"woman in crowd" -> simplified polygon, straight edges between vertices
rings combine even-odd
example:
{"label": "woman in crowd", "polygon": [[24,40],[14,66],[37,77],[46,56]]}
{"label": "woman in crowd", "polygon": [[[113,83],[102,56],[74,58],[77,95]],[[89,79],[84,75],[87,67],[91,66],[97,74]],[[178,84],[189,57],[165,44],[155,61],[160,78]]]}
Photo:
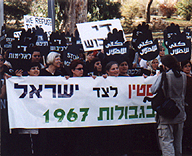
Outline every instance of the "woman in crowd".
{"label": "woman in crowd", "polygon": [[115,76],[115,77],[119,76],[119,70],[118,63],[114,61],[111,61],[108,63],[107,64],[105,68],[106,68],[106,72],[108,76]]}
{"label": "woman in crowd", "polygon": [[9,155],[9,151],[10,153],[8,146],[9,148],[10,134],[9,136],[8,119],[7,102],[6,95],[6,86],[5,79],[4,79],[8,72],[8,69],[6,65],[4,65],[4,63],[5,59],[4,59],[2,54],[0,54],[0,95],[1,117],[1,150],[2,148],[1,154],[4,155]]}
{"label": "woman in crowd", "polygon": [[84,68],[84,63],[80,60],[73,60],[70,65],[70,69],[72,73],[72,77],[82,77],[83,76]]}
{"label": "woman in crowd", "polygon": [[86,58],[86,62],[84,66],[84,73],[85,77],[87,74],[88,76],[90,72],[93,72],[93,69],[91,65],[91,62],[93,59],[94,58],[93,51],[89,51],[87,54]]}
{"label": "woman in crowd", "polygon": [[188,60],[184,60],[186,61],[181,62],[181,68],[183,72],[187,75],[187,87],[186,96],[185,100],[187,104],[185,108],[186,108],[187,119],[186,119],[184,127],[183,141],[185,146],[183,147],[187,152],[189,152],[187,151],[192,152],[192,147],[191,143],[192,137],[191,133],[192,127],[192,79],[191,66],[191,62]]}
{"label": "woman in crowd", "polygon": [[27,71],[29,76],[39,76],[40,72],[41,66],[38,62],[35,62],[31,63],[28,69],[28,71]]}
{"label": "woman in crowd", "polygon": [[152,60],[149,62],[148,70],[151,72],[151,76],[152,76],[156,75],[156,71],[158,67],[159,63],[158,59],[156,58]]}
{"label": "woman in crowd", "polygon": [[119,64],[119,76],[129,76],[128,73],[128,62],[127,61],[123,59],[124,60],[122,60],[118,62]]}
{"label": "woman in crowd", "polygon": [[186,73],[187,76],[192,77],[191,64],[192,63],[188,60],[184,60],[186,61],[181,62],[181,68],[184,73]]}
{"label": "woman in crowd", "polygon": [[[17,145],[19,150],[19,148],[21,149],[17,152],[21,152],[18,154],[24,154],[24,151],[26,155],[31,153],[35,154],[33,153],[37,154],[37,150],[38,150],[40,146],[41,148],[40,144],[43,140],[40,141],[38,138],[40,137],[36,135],[39,134],[39,130],[37,129],[20,129],[19,128],[18,133],[22,135],[17,136],[16,134],[17,139],[16,139],[17,141],[20,140],[18,144]],[[38,63],[40,62],[31,62],[28,67],[27,70],[28,76],[39,76],[41,67],[42,66]],[[29,148],[33,143],[33,147]],[[38,154],[40,151],[39,149]],[[27,134],[29,135],[26,135]]]}
{"label": "woman in crowd", "polygon": [[[161,148],[163,156],[181,156],[182,154],[182,145],[183,129],[184,121],[186,120],[185,105],[185,95],[187,83],[187,79],[185,74],[181,72],[180,71],[180,67],[178,62],[174,56],[170,55],[165,55],[162,59],[162,63],[166,72],[166,75],[168,82],[167,96],[171,98],[171,99],[175,101],[180,111],[180,113],[173,119],[168,119],[159,115],[159,118],[157,122],[158,124],[158,131],[159,141]],[[161,82],[161,75],[163,74],[160,74],[155,82],[151,87],[151,91],[153,94],[157,92],[158,88],[162,87],[164,91],[164,87],[160,86]]]}
{"label": "woman in crowd", "polygon": [[93,70],[93,75],[98,76],[102,76],[103,74],[103,70],[101,60],[97,57],[95,57],[91,62],[91,63]]}
{"label": "woman in crowd", "polygon": [[47,60],[46,60],[48,67],[40,70],[40,76],[58,76],[63,74],[58,70],[60,68],[61,62],[60,54],[56,52],[50,52],[47,56]]}

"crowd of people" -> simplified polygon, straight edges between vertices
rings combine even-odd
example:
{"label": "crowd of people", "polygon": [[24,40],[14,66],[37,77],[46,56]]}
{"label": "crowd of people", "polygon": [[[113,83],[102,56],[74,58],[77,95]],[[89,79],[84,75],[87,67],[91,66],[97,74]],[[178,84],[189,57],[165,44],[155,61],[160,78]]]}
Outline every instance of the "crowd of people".
{"label": "crowd of people", "polygon": [[[191,150],[192,152],[192,147],[191,142],[192,136],[190,132],[192,128],[190,125],[192,125],[192,105],[191,101],[192,93],[191,89],[192,75],[191,60],[186,60],[182,62],[177,62],[176,58],[172,63],[171,61],[174,57],[170,55],[165,55],[164,48],[160,46],[160,52],[158,57],[150,61],[146,61],[139,57],[138,53],[135,53],[134,62],[129,62],[127,58],[122,57],[122,59],[106,62],[103,51],[92,51],[85,53],[81,53],[78,59],[72,60],[69,67],[70,71],[71,72],[67,72],[63,64],[60,52],[51,51],[46,58],[46,62],[42,61],[42,56],[40,50],[36,47],[33,48],[32,56],[30,61],[25,68],[21,69],[15,69],[9,61],[6,56],[6,51],[4,54],[0,54],[0,67],[1,89],[0,93],[1,103],[1,110],[4,116],[0,117],[5,121],[1,124],[5,127],[2,130],[4,134],[9,133],[8,128],[7,118],[7,114],[6,89],[5,84],[6,78],[10,78],[12,76],[63,76],[67,79],[70,79],[70,77],[77,77],[92,76],[94,79],[98,76],[103,76],[105,79],[109,76],[115,76],[113,77],[123,76],[130,77],[128,69],[133,68],[142,68],[146,71],[141,75],[145,78],[149,76],[160,75],[162,70],[167,70],[168,75],[172,75],[167,79],[171,82],[169,88],[170,96],[178,102],[182,109],[183,114],[178,118],[172,121],[168,121],[161,118],[158,125],[158,134],[165,132],[168,133],[168,136],[164,136],[159,135],[160,140],[160,145],[163,155],[178,155],[178,156],[182,154],[182,138],[183,134],[182,132],[184,126],[184,137],[183,139],[186,144],[186,149]],[[157,83],[152,86],[156,86],[154,90],[152,87],[152,92],[155,93],[157,89],[159,84]],[[38,131],[30,131],[29,129],[28,134],[34,134],[32,133],[38,134]],[[186,81],[184,82],[181,80],[182,74]],[[179,92],[183,89],[183,84],[186,85],[183,92]],[[179,124],[179,127],[174,127],[175,124]],[[6,144],[6,141],[3,141],[1,145]],[[186,109],[187,116],[185,116],[185,111]],[[187,96],[184,98],[186,91]],[[165,139],[169,136],[169,140]],[[2,139],[7,139],[2,136]],[[22,131],[21,134],[26,132]],[[165,129],[169,129],[166,132]],[[174,69],[178,69],[175,71]],[[46,138],[47,136],[43,137]]]}

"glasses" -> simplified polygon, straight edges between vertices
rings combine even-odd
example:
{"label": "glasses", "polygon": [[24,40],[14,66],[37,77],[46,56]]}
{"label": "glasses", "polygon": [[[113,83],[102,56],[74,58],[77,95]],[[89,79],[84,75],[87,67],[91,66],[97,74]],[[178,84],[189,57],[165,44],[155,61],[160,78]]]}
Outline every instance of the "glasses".
{"label": "glasses", "polygon": [[42,57],[39,55],[35,55],[32,57]]}
{"label": "glasses", "polygon": [[97,63],[94,65],[101,65],[101,63]]}
{"label": "glasses", "polygon": [[84,69],[82,68],[75,68],[75,70],[79,70],[80,71]]}
{"label": "glasses", "polygon": [[4,62],[4,59],[0,59],[1,62]]}

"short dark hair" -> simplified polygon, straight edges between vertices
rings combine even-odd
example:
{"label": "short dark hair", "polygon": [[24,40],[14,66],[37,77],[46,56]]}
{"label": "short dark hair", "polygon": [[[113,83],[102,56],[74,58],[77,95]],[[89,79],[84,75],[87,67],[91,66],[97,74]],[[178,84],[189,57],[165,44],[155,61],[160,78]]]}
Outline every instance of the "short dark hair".
{"label": "short dark hair", "polygon": [[166,55],[162,57],[162,64],[171,69],[180,69],[179,63],[175,57],[171,55]]}
{"label": "short dark hair", "polygon": [[31,49],[31,54],[33,54],[33,52],[36,52],[34,51],[39,52],[41,53],[40,48],[39,48],[35,46],[34,45]]}
{"label": "short dark hair", "polygon": [[74,60],[73,60],[70,65],[70,70],[74,69],[73,70],[78,66],[76,65],[80,64],[84,66],[84,63],[80,60],[76,60],[78,59]]}
{"label": "short dark hair", "polygon": [[109,71],[111,67],[113,64],[117,64],[117,65],[119,64],[115,61],[111,61],[108,63],[107,64],[105,67],[105,70],[108,71]]}
{"label": "short dark hair", "polygon": [[94,57],[96,58],[93,58],[93,60],[91,60],[92,65],[94,66],[95,63],[99,61],[101,61],[98,57]]}
{"label": "short dark hair", "polygon": [[36,62],[31,62],[28,67],[27,70],[28,71],[30,71],[31,68],[34,67],[38,66],[40,71],[41,68],[40,63]]}
{"label": "short dark hair", "polygon": [[189,63],[191,66],[191,64],[190,60],[184,60],[186,61],[182,61],[181,64],[181,65],[182,70],[184,66]]}
{"label": "short dark hair", "polygon": [[173,72],[176,78],[177,77],[178,78],[182,76],[180,73],[181,68],[180,70],[180,65],[176,58],[174,56],[170,55],[166,55],[162,57],[162,64],[171,69]]}

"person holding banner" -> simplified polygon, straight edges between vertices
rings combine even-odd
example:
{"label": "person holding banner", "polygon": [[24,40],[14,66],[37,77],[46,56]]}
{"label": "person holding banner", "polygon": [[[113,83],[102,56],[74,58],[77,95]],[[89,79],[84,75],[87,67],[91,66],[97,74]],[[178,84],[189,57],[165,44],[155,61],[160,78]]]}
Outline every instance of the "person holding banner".
{"label": "person holding banner", "polygon": [[1,134],[1,155],[10,155],[11,149],[10,145],[12,138],[10,137],[12,137],[9,133],[8,113],[7,102],[6,85],[5,81],[7,80],[5,79],[11,77],[9,72],[9,68],[4,64],[5,60],[2,54],[0,54],[0,107],[1,105],[0,112],[0,120],[1,126],[0,130]]}
{"label": "person holding banner", "polygon": [[73,60],[70,65],[70,69],[72,73],[72,77],[82,77],[84,72],[84,63],[80,60]]}
{"label": "person holding banner", "polygon": [[107,63],[106,67],[104,68],[106,68],[106,72],[108,76],[115,76],[115,77],[119,76],[119,68],[118,63],[114,61],[109,61],[111,62]]}
{"label": "person holding banner", "polygon": [[[185,74],[181,72],[180,71],[180,67],[178,62],[174,56],[170,55],[165,55],[162,59],[162,63],[166,72],[166,76],[168,81],[168,88],[167,92],[169,97],[176,102],[177,105],[180,111],[180,113],[173,119],[169,119],[160,115],[159,116],[157,123],[158,123],[158,133],[159,141],[161,148],[163,156],[182,156],[182,143],[183,131],[184,121],[186,120],[185,103],[185,96],[187,83],[187,79]],[[161,83],[161,75],[163,74],[160,74],[155,82],[151,87],[151,91],[153,94],[157,92],[158,88],[161,87],[164,91],[164,87],[160,86]]]}
{"label": "person holding banner", "polygon": [[93,75],[100,76],[104,75],[103,74],[103,70],[102,66],[103,68],[101,61],[98,57],[95,57],[91,62],[92,67],[94,70],[93,71]]}
{"label": "person holding banner", "polygon": [[55,52],[51,52],[47,55],[47,59],[46,61],[48,65],[48,67],[43,69],[41,69],[40,74],[40,76],[57,76],[61,75],[61,73],[58,69],[60,68],[61,60],[60,56],[61,56],[59,53]]}
{"label": "person holding banner", "polygon": [[119,63],[119,76],[129,76],[128,73],[128,63],[125,59],[121,59],[118,63]]}
{"label": "person holding banner", "polygon": [[184,150],[191,152],[192,152],[192,143],[191,145],[192,136],[191,132],[192,128],[192,79],[191,66],[191,62],[188,60],[186,60],[181,62],[181,68],[184,73],[186,73],[187,77],[187,87],[185,100],[187,104],[185,108],[186,110],[187,118],[184,125],[184,135],[183,133]]}

